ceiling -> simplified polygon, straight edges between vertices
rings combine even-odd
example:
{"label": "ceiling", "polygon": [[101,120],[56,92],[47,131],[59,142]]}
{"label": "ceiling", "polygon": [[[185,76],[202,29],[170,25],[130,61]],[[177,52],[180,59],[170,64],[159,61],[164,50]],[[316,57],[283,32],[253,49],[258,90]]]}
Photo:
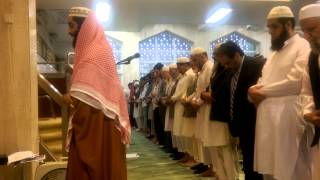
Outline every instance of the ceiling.
{"label": "ceiling", "polygon": [[[111,23],[106,26],[106,30],[119,31],[126,31],[139,32],[146,24],[188,24],[198,26],[203,25],[210,11],[216,5],[223,1],[217,0],[108,0],[111,5],[112,7],[112,12]],[[268,12],[272,7],[279,5],[287,5],[291,7],[295,15],[297,15],[300,8],[304,5],[315,2],[315,0],[234,0],[224,1],[225,2],[229,2],[233,10],[231,18],[225,23],[229,25],[246,25],[265,26],[265,19]],[[89,7],[93,0],[37,0],[37,9],[46,12],[48,24],[47,26],[49,33],[58,35],[58,41],[71,41],[67,34],[67,25],[66,23],[67,11],[70,7],[77,6],[82,6]],[[107,0],[101,0],[99,1],[107,1]]]}
{"label": "ceiling", "polygon": [[[112,17],[111,24],[107,26],[110,30],[131,31],[139,31],[147,24],[191,24],[198,25],[203,24],[210,11],[214,5],[222,1],[216,0],[114,0],[110,3],[112,7]],[[229,2],[233,9],[232,17],[228,22],[228,24],[235,25],[245,25],[249,24],[260,25],[264,25],[264,20],[266,15],[271,8],[277,5],[286,5],[291,6],[296,14],[297,14],[299,8],[304,5],[315,1],[313,0],[291,0],[293,1],[285,0],[230,0]],[[66,10],[74,6],[83,6],[90,7],[90,2],[86,0],[37,0],[37,9],[58,10]]]}

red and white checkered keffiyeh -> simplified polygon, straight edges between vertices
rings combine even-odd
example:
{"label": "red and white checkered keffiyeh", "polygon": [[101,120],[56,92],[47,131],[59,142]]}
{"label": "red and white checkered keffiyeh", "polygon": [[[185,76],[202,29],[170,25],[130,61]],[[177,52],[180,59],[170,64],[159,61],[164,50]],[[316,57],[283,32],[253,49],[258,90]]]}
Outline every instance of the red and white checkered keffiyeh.
{"label": "red and white checkered keffiyeh", "polygon": [[122,142],[127,145],[130,141],[130,135],[131,131],[126,99],[116,71],[115,59],[113,55],[112,49],[105,36],[103,27],[98,22],[94,13],[89,13],[82,26],[78,35],[75,50],[75,59],[74,68],[72,76],[71,87],[70,91],[71,95],[79,92],[86,95],[81,98],[87,103],[102,110],[106,116],[116,121],[118,129],[120,130],[122,137]]}

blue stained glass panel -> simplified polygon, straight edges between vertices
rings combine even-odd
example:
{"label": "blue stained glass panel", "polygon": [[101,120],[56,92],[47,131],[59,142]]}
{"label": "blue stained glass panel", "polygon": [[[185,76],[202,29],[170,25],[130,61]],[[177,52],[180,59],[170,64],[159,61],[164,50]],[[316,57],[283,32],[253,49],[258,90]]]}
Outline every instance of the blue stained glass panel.
{"label": "blue stained glass panel", "polygon": [[141,56],[139,61],[140,65],[140,75],[141,77],[149,73],[152,68],[155,64],[159,62],[165,64],[169,64],[175,61],[179,57],[187,57],[190,55],[191,49],[193,42],[187,39],[173,33],[169,31],[164,31],[160,33],[143,40],[139,42],[139,52]]}
{"label": "blue stained glass panel", "polygon": [[[123,43],[119,40],[114,38],[107,35],[106,36],[112,48],[114,57],[116,62],[120,61],[122,57],[122,45]],[[117,66],[117,71],[120,79],[122,79],[122,66]]]}
{"label": "blue stained glass panel", "polygon": [[236,31],[219,38],[215,40],[210,43],[210,54],[212,55],[214,47],[216,46],[216,44],[222,43],[228,41],[232,41],[238,44],[245,54],[249,56],[254,56],[254,55],[259,53],[257,48],[260,43],[257,41],[242,34]]}

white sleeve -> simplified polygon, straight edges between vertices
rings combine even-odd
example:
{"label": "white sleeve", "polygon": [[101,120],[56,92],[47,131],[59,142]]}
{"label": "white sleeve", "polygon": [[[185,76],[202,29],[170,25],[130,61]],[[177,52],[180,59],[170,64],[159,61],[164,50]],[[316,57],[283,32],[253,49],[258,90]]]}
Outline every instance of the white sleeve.
{"label": "white sleeve", "polygon": [[[302,85],[301,96],[301,101],[302,105],[301,112],[301,117],[304,119],[304,115],[305,115],[314,111],[315,110],[315,106],[313,98],[313,94],[311,85],[308,67],[307,65],[303,73]],[[305,123],[306,123],[306,131],[308,138],[307,138],[308,140],[306,141],[311,141],[307,144],[311,144],[312,140],[314,136],[314,125],[304,120]]]}
{"label": "white sleeve", "polygon": [[[171,98],[172,102],[173,100],[174,102],[179,100],[186,94],[190,80],[191,77],[192,79],[192,76],[188,75],[187,76],[183,78],[178,82],[177,87],[174,93]],[[184,79],[185,78],[187,79]]]}
{"label": "white sleeve", "polygon": [[310,80],[308,67],[306,67],[304,73],[303,71],[302,89],[301,94],[302,98],[303,114],[304,115],[311,112],[315,110],[315,105],[314,103],[312,89]]}
{"label": "white sleeve", "polygon": [[306,66],[308,60],[309,52],[309,48],[304,48],[299,51],[298,52],[297,58],[293,66],[290,71],[287,75],[286,78],[278,82],[271,84],[263,86],[259,91],[267,97],[275,97],[279,96],[296,95],[300,94],[302,86],[302,80],[303,72]]}

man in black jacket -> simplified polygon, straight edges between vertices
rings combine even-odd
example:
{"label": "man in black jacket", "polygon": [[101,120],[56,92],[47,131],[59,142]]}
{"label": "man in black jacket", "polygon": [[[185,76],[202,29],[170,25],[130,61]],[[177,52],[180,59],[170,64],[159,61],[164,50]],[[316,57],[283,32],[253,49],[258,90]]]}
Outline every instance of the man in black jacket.
{"label": "man in black jacket", "polygon": [[230,131],[233,137],[239,137],[241,150],[243,155],[243,167],[245,174],[245,179],[252,180],[257,180],[262,179],[261,175],[253,171],[254,145],[255,132],[256,110],[254,104],[248,101],[247,94],[249,88],[256,83],[258,79],[261,75],[261,71],[264,64],[264,61],[247,56],[244,55],[244,53],[238,45],[233,42],[229,41],[224,43],[219,47],[215,53],[215,57],[221,65],[228,69],[233,73],[230,84],[230,98],[226,101],[230,101],[230,118],[229,125]]}

